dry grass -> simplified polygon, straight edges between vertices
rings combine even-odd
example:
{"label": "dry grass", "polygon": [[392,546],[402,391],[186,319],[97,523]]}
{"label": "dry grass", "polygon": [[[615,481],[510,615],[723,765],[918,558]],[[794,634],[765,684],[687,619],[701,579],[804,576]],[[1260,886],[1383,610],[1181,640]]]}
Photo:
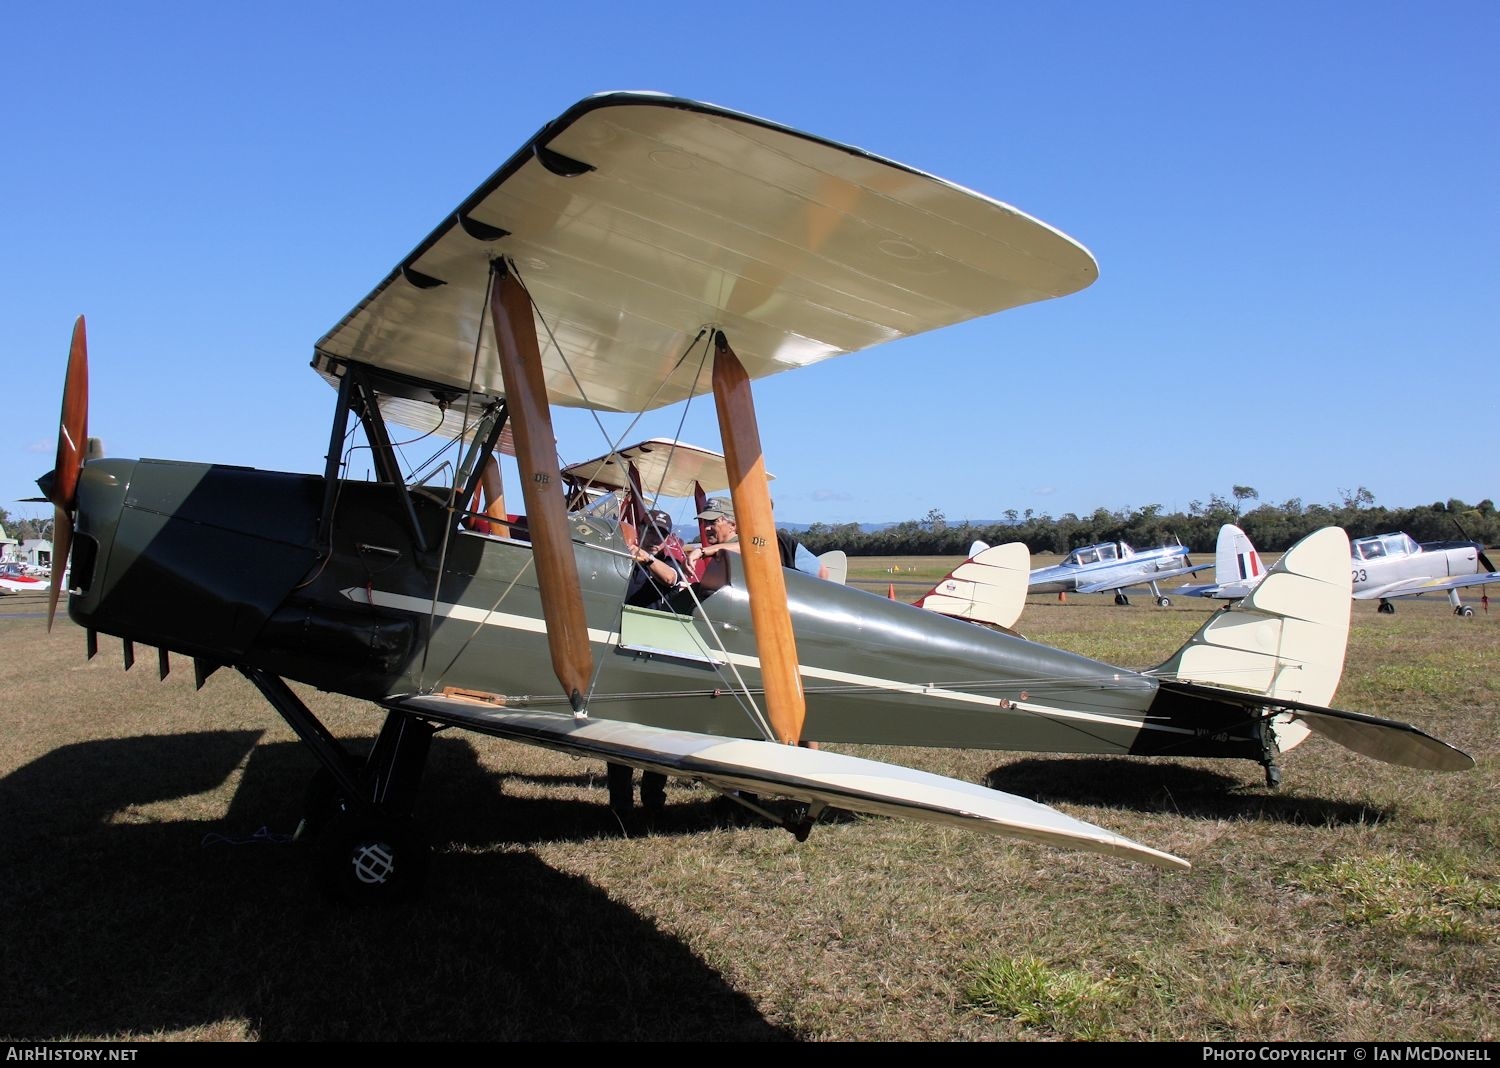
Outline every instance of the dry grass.
{"label": "dry grass", "polygon": [[[1443,601],[1405,602],[1393,618],[1357,604],[1341,706],[1409,720],[1475,754],[1479,768],[1449,776],[1373,764],[1314,737],[1285,758],[1286,786],[1272,793],[1254,764],[858,747],[858,751],[1022,793],[1194,861],[1186,874],[890,820],[847,820],[821,825],[803,845],[781,830],[724,823],[706,790],[672,783],[667,814],[655,828],[622,827],[607,813],[602,765],[457,733],[438,737],[420,814],[439,847],[427,897],[401,910],[342,911],[312,892],[303,846],[289,842],[313,761],[244,679],[222,671],[197,693],[185,660],[161,683],[150,650],[127,675],[114,645],[86,663],[81,632],[65,622],[49,637],[35,603],[0,598],[0,936],[0,1038],[538,1040],[1494,1040],[1500,1032],[1500,786],[1493,767],[1500,619],[1454,620]],[[1217,605],[1115,608],[1106,597],[1034,598],[1019,626],[1029,636],[1137,668],[1164,659]],[[308,691],[305,696],[342,738],[370,739],[379,717],[354,701]],[[884,594],[892,581],[934,582],[952,561],[910,561],[917,573],[887,574],[881,562],[855,561],[854,580]]]}

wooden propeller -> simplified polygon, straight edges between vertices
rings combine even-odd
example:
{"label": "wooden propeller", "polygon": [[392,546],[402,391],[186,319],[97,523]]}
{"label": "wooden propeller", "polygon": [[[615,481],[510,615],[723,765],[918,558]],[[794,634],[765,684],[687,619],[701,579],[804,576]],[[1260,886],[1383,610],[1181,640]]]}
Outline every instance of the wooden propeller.
{"label": "wooden propeller", "polygon": [[42,489],[55,508],[52,565],[49,600],[48,629],[52,627],[71,548],[79,481],[87,450],[88,394],[88,368],[85,319],[81,314],[77,319],[73,330],[62,401],[58,441],[54,468],[50,478],[43,480]]}

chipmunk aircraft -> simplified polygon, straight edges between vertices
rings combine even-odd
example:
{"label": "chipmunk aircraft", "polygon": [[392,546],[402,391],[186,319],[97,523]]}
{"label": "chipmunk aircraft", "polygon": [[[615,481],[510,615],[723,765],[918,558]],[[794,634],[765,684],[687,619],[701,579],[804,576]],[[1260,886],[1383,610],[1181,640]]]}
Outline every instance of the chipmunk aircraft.
{"label": "chipmunk aircraft", "polygon": [[1130,587],[1148,586],[1157,605],[1164,607],[1171,605],[1170,598],[1161,593],[1158,583],[1166,579],[1194,573],[1209,568],[1209,564],[1193,564],[1188,557],[1188,550],[1179,544],[1144,550],[1135,550],[1123,541],[1114,541],[1076,548],[1059,564],[1032,570],[1030,575],[1029,593],[1091,593],[1115,592],[1115,604],[1126,605],[1130,603],[1125,591]]}
{"label": "chipmunk aircraft", "polygon": [[1244,531],[1234,524],[1222,524],[1217,538],[1213,582],[1208,584],[1186,585],[1175,588],[1172,592],[1180,595],[1232,600],[1242,599],[1264,579],[1266,570],[1258,552]]}
{"label": "chipmunk aircraft", "polygon": [[1351,569],[1352,595],[1355,600],[1379,599],[1378,611],[1387,614],[1396,612],[1392,600],[1445,591],[1456,615],[1465,618],[1474,616],[1474,607],[1462,602],[1458,589],[1496,582],[1495,568],[1480,543],[1469,541],[1418,543],[1403,531],[1355,539],[1351,544]]}
{"label": "chipmunk aircraft", "polygon": [[[428,851],[410,817],[432,733],[450,726],[701,781],[732,796],[780,797],[757,810],[804,838],[825,806],[968,826],[1022,839],[1178,867],[1187,862],[1019,797],[901,767],[795,745],[798,740],[1246,758],[1274,769],[1278,755],[1312,730],[1376,758],[1433,770],[1469,767],[1469,757],[1411,726],[1324,707],[1339,681],[1350,608],[1342,531],[1321,531],[1287,554],[1240,611],[1219,614],[1168,663],[1145,673],[1118,668],[781,567],[750,382],[767,375],[1086,287],[1097,275],[1092,255],[1068,237],[1006,205],[878,156],[713,106],[655,94],[617,93],[587,98],[545,126],[459,205],[314,346],[312,364],[335,396],[325,469],[318,475],[262,471],[224,464],[92,456],[88,438],[86,342],[80,318],[70,352],[55,469],[38,481],[57,509],[58,554],[73,561],[66,608],[95,651],[99,633],[122,638],[128,666],[139,643],[192,658],[199,683],[220,666],[241,671],[307,744],[321,765],[308,798],[319,866],[331,890],[355,900],[403,897],[421,883]],[[717,590],[702,584],[684,613],[622,606],[633,559],[626,523],[568,507],[550,419],[553,405],[642,412],[713,394],[742,547]],[[371,701],[385,714],[369,756],[358,761],[287,684],[288,679]],[[485,488],[498,440],[511,428],[524,514],[493,507]],[[391,424],[447,436],[450,448],[408,470]],[[373,481],[354,479],[353,448],[373,457]]]}

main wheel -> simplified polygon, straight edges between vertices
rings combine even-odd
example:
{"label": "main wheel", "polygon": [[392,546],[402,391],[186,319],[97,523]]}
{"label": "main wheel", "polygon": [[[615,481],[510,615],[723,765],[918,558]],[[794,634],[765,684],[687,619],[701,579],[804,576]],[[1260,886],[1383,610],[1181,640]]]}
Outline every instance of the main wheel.
{"label": "main wheel", "polygon": [[1114,603],[1119,606],[1128,606],[1130,602],[1127,595],[1122,592],[1117,592],[1115,596]]}
{"label": "main wheel", "polygon": [[1160,607],[1170,607],[1172,603],[1170,598],[1166,596],[1162,596],[1157,599],[1157,605]]}
{"label": "main wheel", "polygon": [[1378,612],[1384,614],[1395,614],[1395,605],[1388,601],[1382,601],[1378,607]]}
{"label": "main wheel", "polygon": [[1473,607],[1469,605],[1460,605],[1455,611],[1455,615],[1466,618],[1472,618],[1475,613]]}
{"label": "main wheel", "polygon": [[384,905],[411,900],[419,893],[425,881],[431,855],[431,847],[411,822],[348,808],[333,815],[319,838],[317,864],[320,884],[331,897],[356,905]]}

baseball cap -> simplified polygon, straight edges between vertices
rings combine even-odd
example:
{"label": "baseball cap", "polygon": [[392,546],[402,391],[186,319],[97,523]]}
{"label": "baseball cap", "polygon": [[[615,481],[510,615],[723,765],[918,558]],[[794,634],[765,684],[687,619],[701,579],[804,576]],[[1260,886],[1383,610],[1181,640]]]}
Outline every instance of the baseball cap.
{"label": "baseball cap", "polygon": [[646,548],[651,549],[659,545],[672,533],[673,523],[669,513],[662,510],[649,510],[646,514],[647,520],[644,529],[640,531],[641,544]]}
{"label": "baseball cap", "polygon": [[735,522],[735,514],[732,499],[727,497],[712,497],[707,500],[705,508],[697,514],[696,518],[702,520],[712,520],[723,517]]}

